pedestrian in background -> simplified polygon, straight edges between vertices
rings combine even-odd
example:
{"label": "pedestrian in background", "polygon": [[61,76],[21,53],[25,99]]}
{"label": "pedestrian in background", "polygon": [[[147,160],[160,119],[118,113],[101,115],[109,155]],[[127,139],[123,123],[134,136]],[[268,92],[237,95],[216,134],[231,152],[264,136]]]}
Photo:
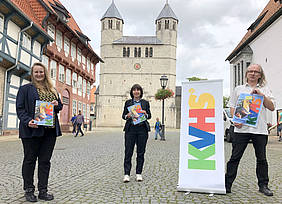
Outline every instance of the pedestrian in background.
{"label": "pedestrian in background", "polygon": [[156,118],[155,129],[155,140],[157,140],[158,135],[159,135],[161,139],[162,139],[160,131],[161,129],[161,125],[159,121],[159,118]]}
{"label": "pedestrian in background", "polygon": [[[17,94],[16,101],[16,107],[17,115],[20,121],[19,128],[19,136],[23,144],[24,156],[22,167],[22,175],[24,184],[23,188],[25,192],[25,197],[28,202],[37,202],[37,198],[34,193],[35,192],[34,179],[34,172],[36,164],[36,160],[38,160],[38,189],[39,193],[38,198],[47,201],[53,200],[54,196],[48,193],[48,181],[51,163],[50,162],[56,141],[56,137],[62,135],[57,114],[61,111],[63,106],[57,92],[53,86],[46,67],[40,63],[35,63],[31,69],[31,83],[21,86]],[[35,105],[36,100],[51,102],[54,106],[54,111],[53,126],[51,127],[39,126],[34,123]]]}
{"label": "pedestrian in background", "polygon": [[75,137],[77,137],[80,131],[81,134],[81,137],[85,135],[84,134],[81,128],[81,127],[84,123],[84,117],[81,112],[81,110],[79,110],[79,113],[76,117],[75,122],[77,125],[77,131]]}
{"label": "pedestrian in background", "polygon": [[75,118],[76,120],[76,115],[75,113],[71,119],[72,124],[73,128],[72,132],[75,136],[76,132],[76,123]]}
{"label": "pedestrian in background", "polygon": [[278,119],[277,126],[278,138],[279,136],[278,141],[280,142],[282,138],[281,132],[282,130],[282,113],[281,109],[278,113]]}
{"label": "pedestrian in background", "polygon": [[268,133],[266,117],[266,109],[272,111],[275,109],[274,102],[274,98],[270,90],[266,84],[265,76],[263,70],[261,66],[257,64],[251,64],[247,69],[245,76],[247,82],[245,85],[237,86],[234,90],[230,98],[229,103],[230,111],[233,117],[234,112],[236,104],[238,98],[241,93],[254,94],[260,95],[264,97],[263,104],[259,115],[257,127],[252,127],[244,125],[240,123],[234,123],[235,128],[234,131],[234,137],[232,143],[232,154],[230,159],[227,164],[227,168],[225,178],[225,185],[227,193],[231,193],[231,188],[232,184],[236,177],[237,173],[238,166],[241,158],[251,138],[252,142],[255,151],[256,159],[256,173],[258,181],[259,191],[260,192],[267,196],[272,196],[273,192],[268,188],[269,179],[268,174],[268,165],[266,157],[266,147],[268,140]]}
{"label": "pedestrian in background", "polygon": [[135,125],[133,123],[133,114],[128,111],[128,106],[129,107],[135,104],[140,103],[144,114],[145,114],[146,119],[151,119],[150,105],[148,101],[142,99],[143,93],[143,88],[138,84],[136,84],[131,87],[130,93],[131,99],[127,100],[125,103],[123,112],[122,117],[126,122],[123,130],[125,131],[125,145],[124,168],[124,177],[123,182],[130,182],[130,173],[132,165],[131,162],[135,144],[136,144],[137,148],[136,169],[136,181],[143,181],[142,174],[143,167],[144,163],[144,156],[146,148],[146,144],[148,139],[148,133],[150,130],[150,126],[147,120]]}

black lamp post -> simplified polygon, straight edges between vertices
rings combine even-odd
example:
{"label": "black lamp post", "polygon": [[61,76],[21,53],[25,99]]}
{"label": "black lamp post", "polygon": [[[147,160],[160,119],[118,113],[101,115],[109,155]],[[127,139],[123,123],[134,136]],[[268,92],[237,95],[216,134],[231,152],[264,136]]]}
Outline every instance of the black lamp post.
{"label": "black lamp post", "polygon": [[[162,129],[161,127],[162,135],[161,133],[162,137],[161,140],[165,140],[165,132],[164,117],[164,100],[166,99],[162,99]],[[162,77],[161,75],[160,81],[162,89],[166,89],[165,88],[167,85],[168,80],[167,76],[163,75]]]}

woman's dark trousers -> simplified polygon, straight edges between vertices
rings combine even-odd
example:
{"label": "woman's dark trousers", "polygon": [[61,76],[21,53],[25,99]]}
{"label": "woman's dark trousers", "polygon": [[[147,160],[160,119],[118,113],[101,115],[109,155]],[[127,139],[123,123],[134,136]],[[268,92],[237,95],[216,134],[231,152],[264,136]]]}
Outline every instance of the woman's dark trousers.
{"label": "woman's dark trousers", "polygon": [[267,186],[269,181],[268,172],[268,164],[266,158],[266,146],[268,141],[268,137],[267,135],[263,135],[247,133],[235,133],[234,138],[232,144],[232,154],[230,159],[227,164],[227,169],[225,177],[225,186],[230,189],[231,189],[232,184],[236,177],[239,163],[248,144],[250,139],[252,140],[253,146],[255,150],[256,160],[257,158],[256,165],[256,173],[258,181],[258,187]]}
{"label": "woman's dark trousers", "polygon": [[30,192],[35,190],[34,181],[34,172],[36,164],[36,160],[38,159],[38,191],[47,191],[48,182],[50,167],[51,163],[50,162],[56,141],[56,137],[53,129],[48,130],[46,127],[45,133],[43,137],[22,138],[22,142],[24,151],[24,158],[22,168],[22,174],[24,182],[24,190]]}
{"label": "woman's dark trousers", "polygon": [[125,133],[125,147],[124,168],[124,174],[126,175],[130,175],[130,173],[132,165],[131,160],[133,154],[135,143],[137,147],[136,170],[136,174],[141,174],[143,169],[144,160],[144,156],[146,148],[146,144],[148,139],[148,133],[146,128],[145,125],[135,126],[132,125],[129,129],[129,131]]}
{"label": "woman's dark trousers", "polygon": [[76,137],[79,133],[80,132],[83,137],[84,133],[83,133],[81,128],[82,124],[78,123],[77,125],[77,128]]}

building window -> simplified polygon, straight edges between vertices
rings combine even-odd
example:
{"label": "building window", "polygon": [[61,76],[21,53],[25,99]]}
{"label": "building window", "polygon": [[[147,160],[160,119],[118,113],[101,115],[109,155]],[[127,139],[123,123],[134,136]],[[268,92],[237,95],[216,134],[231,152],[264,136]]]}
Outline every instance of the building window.
{"label": "building window", "polygon": [[134,57],[137,57],[137,47],[135,47],[134,50]]}
{"label": "building window", "polygon": [[237,81],[237,68],[238,67],[234,66],[234,87],[236,87],[237,83],[236,85]]}
{"label": "building window", "polygon": [[85,118],[87,117],[86,112],[86,105],[87,104],[83,103],[83,111],[82,111]]}
{"label": "building window", "polygon": [[141,57],[141,47],[139,47],[138,50],[138,57]]}
{"label": "building window", "polygon": [[120,30],[120,21],[117,21],[116,24],[116,29],[119,30]]}
{"label": "building window", "polygon": [[90,82],[87,82],[87,95],[90,95],[90,91],[91,85],[90,87]]}
{"label": "building window", "polygon": [[72,77],[72,86],[75,90],[76,89],[78,84],[76,83],[78,83],[77,80],[77,73],[73,72]]}
{"label": "building window", "polygon": [[59,81],[64,83],[65,81],[65,69],[63,65],[59,64]]}
{"label": "building window", "polygon": [[149,57],[153,57],[153,47],[150,47],[150,50]]}
{"label": "building window", "polygon": [[240,85],[241,85],[240,74],[240,63],[237,64],[237,70],[238,74],[237,77],[238,75],[238,80],[237,84]]}
{"label": "building window", "polygon": [[158,24],[158,30],[161,30],[161,21],[159,21]]}
{"label": "building window", "polygon": [[27,33],[23,33],[23,42],[22,43],[23,47],[24,47],[29,50],[31,50],[31,38]]}
{"label": "building window", "polygon": [[49,68],[49,60],[48,56],[44,55],[42,55],[42,63],[48,70]]}
{"label": "building window", "polygon": [[82,94],[82,77],[80,76],[78,76],[78,95],[81,96]]}
{"label": "building window", "polygon": [[130,49],[131,48],[127,47],[127,57],[130,57]]}
{"label": "building window", "polygon": [[53,60],[51,60],[50,69],[50,77],[55,80],[56,80],[57,68],[57,62]]}
{"label": "building window", "polygon": [[81,53],[81,49],[78,48],[77,51],[77,58],[79,65],[81,62],[81,57],[82,57]]}
{"label": "building window", "polygon": [[90,58],[91,57],[87,57],[87,66],[86,64],[87,68],[87,71],[90,72],[91,65]]}
{"label": "building window", "polygon": [[102,30],[105,30],[105,22],[103,22],[102,25]]}
{"label": "building window", "polygon": [[165,29],[169,29],[169,20],[165,20]]}
{"label": "building window", "polygon": [[49,26],[48,24],[47,32],[54,40],[55,38],[55,29],[54,25],[50,24]]}
{"label": "building window", "polygon": [[72,110],[73,114],[75,114],[76,116],[77,112],[77,101],[75,100],[73,100],[72,106]]}
{"label": "building window", "polygon": [[78,111],[82,111],[82,103],[80,102],[78,102]]}
{"label": "building window", "polygon": [[123,47],[123,57],[126,57],[126,49],[127,48]]}
{"label": "building window", "polygon": [[66,83],[67,85],[71,85],[71,70],[67,68],[66,71]]}
{"label": "building window", "polygon": [[71,43],[71,58],[72,56],[75,60],[76,58],[76,44],[75,43]]}
{"label": "building window", "polygon": [[242,78],[241,82],[242,80],[242,86],[244,83],[244,63],[242,59],[241,64],[241,80]]}
{"label": "building window", "polygon": [[83,79],[83,95],[87,94],[86,93],[86,81],[87,80]]}
{"label": "building window", "polygon": [[3,32],[4,28],[4,17],[0,12],[0,31]]}
{"label": "building window", "polygon": [[68,56],[69,55],[70,45],[70,41],[66,36],[64,39],[64,47],[65,55]]}
{"label": "building window", "polygon": [[176,22],[173,22],[173,30],[176,30]]}
{"label": "building window", "polygon": [[56,43],[57,47],[59,50],[59,52],[62,48],[62,32],[58,30],[56,30]]}
{"label": "building window", "polygon": [[251,63],[250,62],[246,62],[246,68],[248,68],[249,67]]}
{"label": "building window", "polygon": [[149,55],[149,51],[147,46],[145,49],[145,57],[148,57]]}
{"label": "building window", "polygon": [[110,29],[112,29],[112,20],[108,20],[109,28]]}

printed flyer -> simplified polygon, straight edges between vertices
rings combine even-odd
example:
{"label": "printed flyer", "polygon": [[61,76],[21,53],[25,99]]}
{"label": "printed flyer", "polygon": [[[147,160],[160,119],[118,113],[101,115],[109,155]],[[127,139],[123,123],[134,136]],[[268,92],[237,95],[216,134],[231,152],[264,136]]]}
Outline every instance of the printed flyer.
{"label": "printed flyer", "polygon": [[36,125],[49,126],[53,126],[54,114],[54,105],[49,102],[42,101],[38,100],[36,100],[35,110],[35,114],[34,123],[38,124]]}
{"label": "printed flyer", "polygon": [[140,123],[146,120],[146,117],[141,107],[141,104],[139,103],[137,103],[133,105],[129,107],[128,106],[128,111],[132,113],[132,118],[134,126],[135,125]]}
{"label": "printed flyer", "polygon": [[233,118],[233,122],[240,123],[253,127],[256,127],[261,109],[263,104],[263,96],[262,96],[255,94],[250,94],[242,93],[238,98]]}

